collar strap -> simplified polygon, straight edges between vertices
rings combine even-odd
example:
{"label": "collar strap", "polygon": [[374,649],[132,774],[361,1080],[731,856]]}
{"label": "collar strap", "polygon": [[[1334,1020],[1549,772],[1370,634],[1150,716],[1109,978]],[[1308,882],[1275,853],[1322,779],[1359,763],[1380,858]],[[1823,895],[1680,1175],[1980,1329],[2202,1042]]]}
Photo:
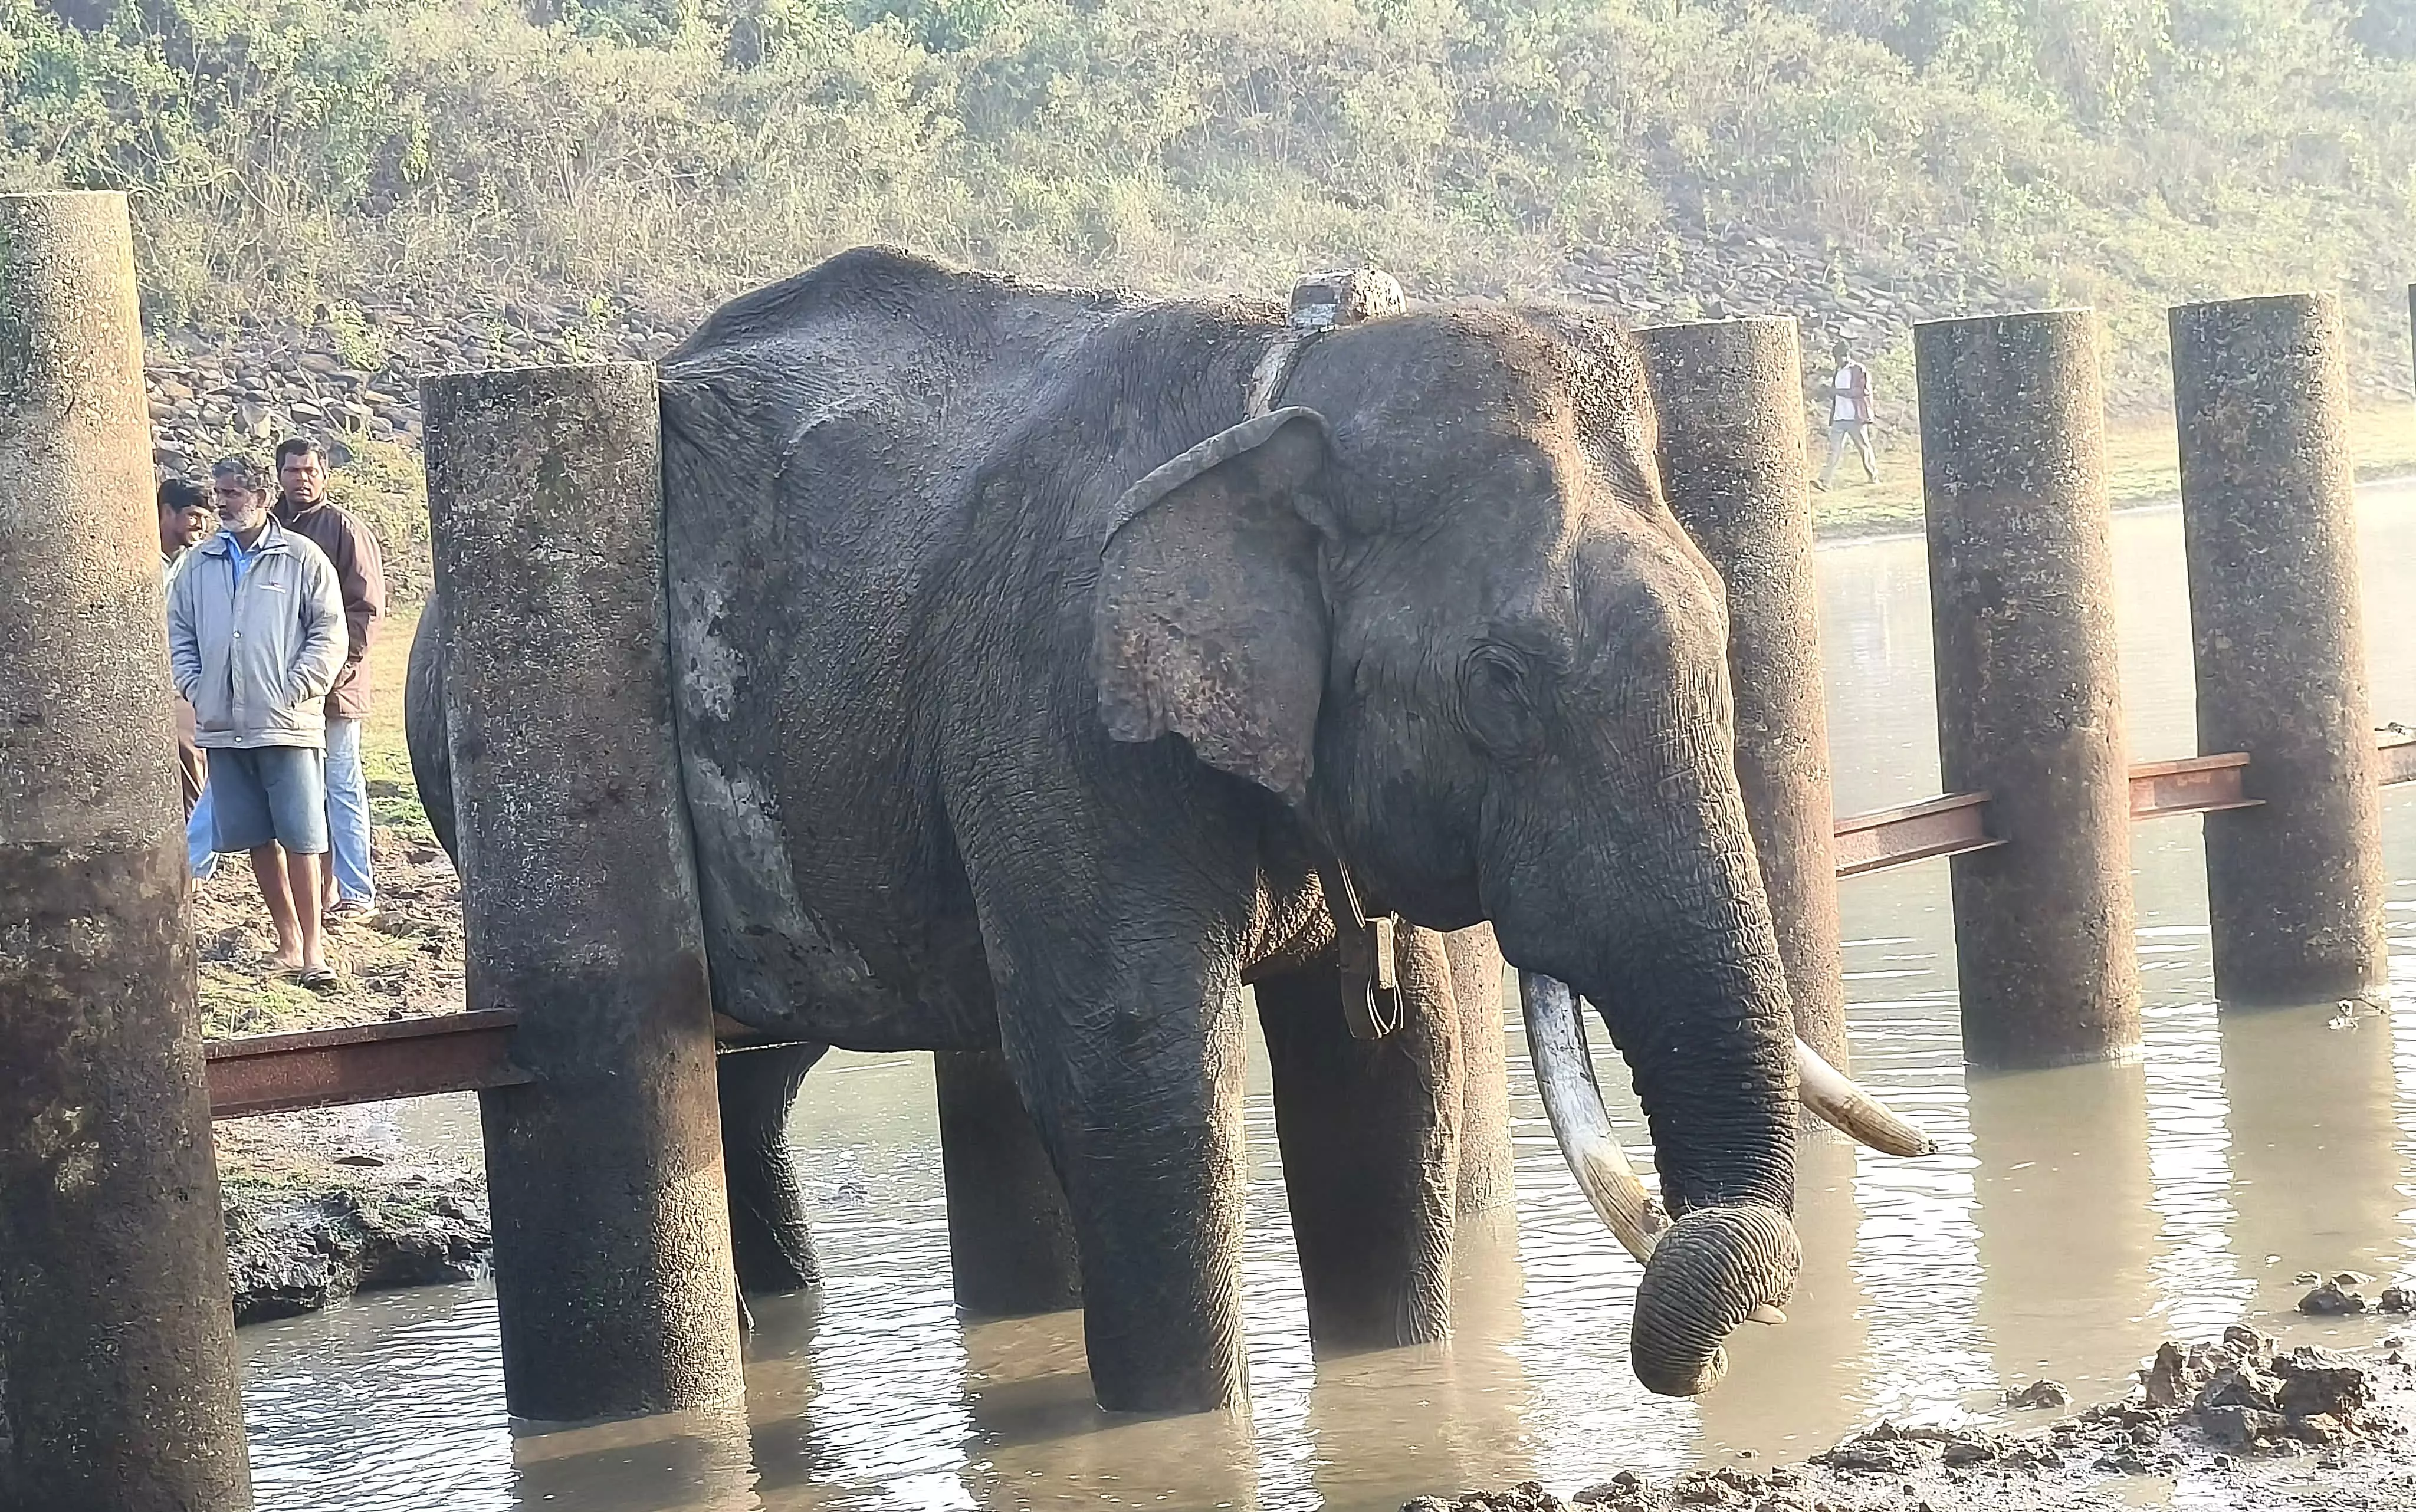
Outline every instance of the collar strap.
{"label": "collar strap", "polygon": [[1382,1040],[1399,1029],[1405,1017],[1397,969],[1397,919],[1390,914],[1368,918],[1351,877],[1337,853],[1330,853],[1317,864],[1327,905],[1336,923],[1336,945],[1345,1021],[1352,1037],[1364,1040]]}
{"label": "collar strap", "polygon": [[[1405,1017],[1396,956],[1398,921],[1390,913],[1369,919],[1339,850],[1320,834],[1318,869],[1327,906],[1334,920],[1342,1003],[1350,1033],[1363,1041],[1382,1039],[1398,1030]],[[1405,303],[1399,284],[1382,269],[1364,267],[1314,273],[1298,280],[1292,289],[1285,329],[1271,341],[1252,374],[1246,415],[1254,418],[1272,412],[1309,343],[1328,330],[1399,313]]]}

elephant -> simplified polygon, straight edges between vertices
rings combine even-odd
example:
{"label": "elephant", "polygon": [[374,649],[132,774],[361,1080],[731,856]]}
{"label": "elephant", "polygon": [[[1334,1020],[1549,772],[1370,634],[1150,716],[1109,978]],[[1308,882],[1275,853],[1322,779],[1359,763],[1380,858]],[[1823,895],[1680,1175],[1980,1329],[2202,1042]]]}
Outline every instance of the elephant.
{"label": "elephant", "polygon": [[[1630,1335],[1633,1370],[1655,1393],[1699,1394],[1726,1370],[1724,1338],[1748,1318],[1778,1319],[1802,1260],[1791,1221],[1797,1098],[1878,1144],[1920,1140],[1801,1049],[1734,771],[1722,585],[1661,497],[1653,412],[1637,349],[1618,322],[1574,308],[1466,299],[1382,313],[1051,288],[880,247],[853,249],[717,308],[659,367],[669,661],[716,1010],[737,1034],[788,1047],[732,1108],[733,1176],[778,1194],[777,1119],[821,1048],[1001,1053],[1062,1188],[1074,1235],[1093,1389],[1111,1411],[1210,1411],[1242,1402],[1240,988],[1254,986],[1274,1070],[1285,1168],[1320,1345],[1423,1342],[1448,1332],[1459,1068],[1442,934],[1487,922],[1519,981],[1547,1110],[1586,1193],[1644,1265]],[[1588,1000],[1631,1070],[1653,1138],[1657,1204],[1611,1141],[1583,1042]],[[414,646],[409,743],[430,812],[448,804],[438,606]]]}

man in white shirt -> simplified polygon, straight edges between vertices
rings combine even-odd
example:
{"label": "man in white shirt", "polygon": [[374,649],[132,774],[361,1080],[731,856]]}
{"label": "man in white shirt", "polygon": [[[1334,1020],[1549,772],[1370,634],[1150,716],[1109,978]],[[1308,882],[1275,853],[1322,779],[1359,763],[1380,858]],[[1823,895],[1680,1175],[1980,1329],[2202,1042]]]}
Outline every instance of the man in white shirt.
{"label": "man in white shirt", "polygon": [[1853,359],[1850,345],[1840,340],[1832,348],[1836,368],[1829,389],[1831,414],[1829,432],[1830,450],[1827,464],[1814,487],[1825,491],[1833,485],[1835,472],[1850,442],[1855,448],[1868,482],[1877,482],[1876,468],[1868,433],[1872,418],[1869,374],[1865,367]]}

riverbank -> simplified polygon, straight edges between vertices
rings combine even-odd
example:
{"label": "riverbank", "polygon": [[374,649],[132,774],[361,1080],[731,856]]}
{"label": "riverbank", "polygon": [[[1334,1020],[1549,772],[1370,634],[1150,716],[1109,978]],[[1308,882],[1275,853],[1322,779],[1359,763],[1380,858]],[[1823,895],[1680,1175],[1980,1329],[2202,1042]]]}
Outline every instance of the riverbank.
{"label": "riverbank", "polygon": [[316,1311],[362,1291],[476,1280],[487,1273],[493,1241],[482,1174],[467,1165],[432,1157],[404,1141],[390,1116],[371,1108],[340,1108],[232,1121],[218,1127],[217,1141],[235,1319],[240,1325]]}
{"label": "riverbank", "polygon": [[[1917,432],[1881,427],[1877,442],[1880,481],[1865,484],[1851,453],[1839,467],[1836,486],[1813,497],[1815,538],[1827,541],[1920,531],[1924,527],[1922,467]],[[2180,501],[2178,436],[2169,416],[2108,419],[2105,435],[2106,472],[2110,503],[2117,510],[2171,504]],[[2391,403],[2361,405],[2349,416],[2349,448],[2356,480],[2363,485],[2416,476],[2416,408]],[[1816,432],[1807,438],[1806,467],[1815,478],[1826,462],[1826,435]]]}
{"label": "riverbank", "polygon": [[[1653,1512],[1725,1507],[1768,1512],[2044,1512],[2050,1508],[2222,1507],[2230,1512],[2362,1512],[2416,1505],[2416,1460],[2408,1427],[2416,1418],[2416,1368],[2398,1336],[2372,1349],[2340,1353],[2306,1344],[2287,1350],[2251,1328],[2234,1325],[2216,1340],[2162,1347],[2124,1400],[2093,1406],[2032,1431],[2008,1434],[1949,1427],[1879,1423],[1803,1463],[1758,1470],[1741,1464],[1698,1469],[1661,1482],[1623,1472],[1562,1495],[1533,1481],[1497,1490],[1412,1499],[1402,1512]],[[2039,1399],[2061,1403],[2061,1392],[2038,1391]]]}
{"label": "riverbank", "polygon": [[[492,1249],[483,1176],[474,1165],[438,1160],[403,1140],[388,1104],[229,1119],[214,1126],[237,1322],[252,1323],[313,1311],[364,1290],[468,1280],[484,1274]],[[328,939],[340,986],[318,994],[293,983],[273,965],[274,937],[248,866],[224,863],[194,891],[199,996],[205,1039],[276,1033],[460,1011],[463,1008],[461,906],[458,878],[430,829],[411,782],[401,715],[404,667],[419,610],[413,604],[389,618],[372,650],[372,708],[362,742],[371,801],[378,911],[373,921],[339,927]]]}

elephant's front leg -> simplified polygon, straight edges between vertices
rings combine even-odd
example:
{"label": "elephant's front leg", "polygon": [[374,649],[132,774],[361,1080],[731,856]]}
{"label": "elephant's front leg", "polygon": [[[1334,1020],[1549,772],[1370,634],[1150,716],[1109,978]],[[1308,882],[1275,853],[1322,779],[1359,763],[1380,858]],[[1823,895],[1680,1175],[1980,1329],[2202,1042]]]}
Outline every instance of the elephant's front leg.
{"label": "elephant's front leg", "polygon": [[785,1128],[804,1077],[828,1050],[822,1044],[797,1043],[722,1052],[717,1063],[725,1169],[734,1262],[742,1292],[767,1294],[798,1291],[816,1285],[821,1277]]}
{"label": "elephant's front leg", "polygon": [[1247,1396],[1241,1302],[1245,1141],[1242,1114],[1242,1030],[1238,972],[1188,939],[1068,942],[1058,931],[1035,930],[1024,951],[1008,943],[1019,931],[989,928],[1007,1059],[1064,1187],[1078,1243],[1088,1362],[1097,1402],[1114,1412],[1192,1412],[1238,1406]]}
{"label": "elephant's front leg", "polygon": [[1355,1040],[1347,1028],[1331,953],[1303,972],[1257,982],[1260,1014],[1273,1070],[1277,1132],[1312,1340],[1321,1351],[1382,1348],[1438,1340],[1448,1336],[1460,1106],[1458,1028],[1450,967],[1439,935],[1405,927],[1398,937],[1404,1025],[1382,1040]]}

